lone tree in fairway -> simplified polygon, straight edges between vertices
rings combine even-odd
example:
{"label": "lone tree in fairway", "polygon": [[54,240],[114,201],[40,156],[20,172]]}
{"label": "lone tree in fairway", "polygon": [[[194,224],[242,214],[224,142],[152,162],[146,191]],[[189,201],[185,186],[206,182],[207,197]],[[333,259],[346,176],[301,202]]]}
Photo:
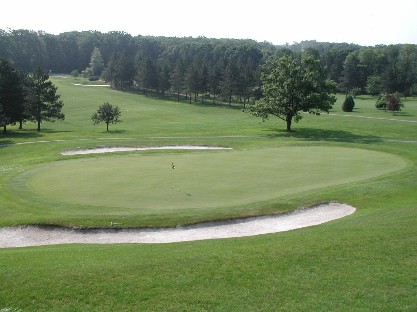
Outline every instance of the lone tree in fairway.
{"label": "lone tree in fairway", "polygon": [[318,115],[320,111],[324,111],[328,112],[336,101],[334,94],[336,91],[336,86],[334,82],[326,79],[325,73],[318,60],[308,55],[304,56],[300,61],[296,60],[292,55],[286,55],[278,60],[268,61],[263,68],[261,75],[263,97],[253,106],[249,110],[251,114],[257,117],[261,117],[263,121],[268,119],[269,115],[274,115],[287,122],[287,131],[291,131],[292,119],[297,122],[302,118],[300,111],[312,113]]}
{"label": "lone tree in fairway", "polygon": [[121,116],[121,112],[118,106],[114,106],[107,102],[99,106],[98,110],[91,117],[95,125],[101,122],[105,122],[107,126],[107,132],[109,129],[109,125],[110,123],[115,124],[113,123],[123,122],[118,118]]}

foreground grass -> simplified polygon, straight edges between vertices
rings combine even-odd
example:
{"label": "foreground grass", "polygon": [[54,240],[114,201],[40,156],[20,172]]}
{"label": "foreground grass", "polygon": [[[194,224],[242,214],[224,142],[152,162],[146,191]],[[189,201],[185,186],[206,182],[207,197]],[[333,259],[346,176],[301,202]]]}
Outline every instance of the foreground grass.
{"label": "foreground grass", "polygon": [[[43,140],[49,143],[11,145],[0,147],[0,223],[38,223],[38,205],[24,206],[11,190],[14,179],[35,167],[61,161],[60,151],[73,148],[120,145],[143,145],[190,144],[231,146],[238,150],[267,149],[289,147],[332,147],[355,148],[388,153],[406,160],[407,168],[379,177],[285,196],[271,205],[260,204],[260,210],[292,209],[326,200],[338,200],[355,206],[358,210],[351,216],[319,226],[283,233],[255,237],[160,245],[70,245],[0,250],[0,309],[31,311],[305,311],[417,311],[416,257],[417,217],[417,123],[330,115],[308,116],[294,126],[295,132],[288,134],[280,130],[283,126],[275,120],[259,125],[257,120],[237,110],[220,107],[205,107],[140,97],[103,88],[85,87],[75,88],[70,80],[56,80],[63,95],[67,117],[65,121],[45,125],[45,131],[39,134],[29,128],[23,132],[13,131],[7,136],[0,136],[0,143],[18,143]],[[104,100],[122,106],[131,113],[109,133],[92,126],[89,116]],[[373,98],[357,99],[357,109],[351,115],[403,120],[417,120],[417,103],[414,99],[407,101],[404,113],[395,115],[375,110]],[[343,114],[337,103],[332,113]],[[71,219],[71,211],[67,211],[65,220]]]}
{"label": "foreground grass", "polygon": [[0,268],[2,275],[0,292],[1,306],[18,308],[24,311],[185,311],[336,311],[415,311],[417,304],[415,296],[416,284],[413,272],[417,269],[415,259],[415,206],[410,204],[394,210],[391,202],[378,207],[378,212],[367,213],[359,211],[349,218],[317,227],[278,234],[250,238],[219,240],[162,245],[148,245],[82,246],[78,245],[2,250]]}

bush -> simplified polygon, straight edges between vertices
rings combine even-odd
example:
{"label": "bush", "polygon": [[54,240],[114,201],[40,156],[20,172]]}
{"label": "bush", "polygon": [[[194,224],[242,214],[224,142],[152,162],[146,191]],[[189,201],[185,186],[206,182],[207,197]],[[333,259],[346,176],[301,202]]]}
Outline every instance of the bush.
{"label": "bush", "polygon": [[400,95],[398,94],[385,94],[379,96],[377,101],[375,105],[377,109],[383,109],[387,111],[400,111],[404,106],[405,105],[401,102]]}
{"label": "bush", "polygon": [[355,105],[353,98],[351,95],[349,95],[345,98],[344,102],[342,106],[342,110],[345,112],[352,112]]}
{"label": "bush", "polygon": [[376,108],[382,110],[386,110],[386,108],[387,104],[385,95],[381,94],[378,98],[375,105]]}

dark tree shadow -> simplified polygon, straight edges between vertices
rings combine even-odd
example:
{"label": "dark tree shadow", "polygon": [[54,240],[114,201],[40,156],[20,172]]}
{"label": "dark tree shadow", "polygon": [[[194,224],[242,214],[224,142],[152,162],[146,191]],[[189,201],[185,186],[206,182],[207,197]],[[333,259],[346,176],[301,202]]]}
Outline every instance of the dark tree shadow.
{"label": "dark tree shadow", "polygon": [[372,143],[382,142],[384,140],[380,137],[376,136],[365,136],[356,134],[343,130],[313,129],[315,128],[298,128],[300,129],[293,130],[289,132],[281,129],[271,129],[267,131],[276,132],[267,135],[272,138],[277,137],[283,137],[301,139],[315,141],[329,141],[344,142],[348,142],[355,143],[353,142],[367,143],[371,144]]}
{"label": "dark tree shadow", "polygon": [[100,133],[107,134],[123,134],[128,132],[125,130],[114,130],[110,129],[107,131],[103,131]]}
{"label": "dark tree shadow", "polygon": [[4,140],[0,139],[0,148],[9,146],[10,145],[14,143],[13,141],[8,139]]}
{"label": "dark tree shadow", "polygon": [[44,129],[40,129],[42,130],[39,132],[35,130],[32,129],[28,130],[24,129],[18,130],[12,129],[14,130],[7,130],[7,132],[6,133],[0,132],[0,146],[4,147],[10,145],[15,144],[17,140],[27,140],[40,139],[44,138],[46,134],[69,133],[75,132],[74,131],[70,131],[54,130],[47,128]]}

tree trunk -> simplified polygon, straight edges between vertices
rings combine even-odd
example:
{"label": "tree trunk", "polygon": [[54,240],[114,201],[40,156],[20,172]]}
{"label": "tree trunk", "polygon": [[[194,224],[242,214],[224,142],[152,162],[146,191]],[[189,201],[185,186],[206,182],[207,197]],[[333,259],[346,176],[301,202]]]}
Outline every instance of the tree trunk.
{"label": "tree trunk", "polygon": [[289,113],[286,117],[287,131],[290,132],[291,130],[292,117],[294,117],[290,114]]}
{"label": "tree trunk", "polygon": [[3,133],[6,134],[7,132],[6,125],[4,125],[3,128]]}
{"label": "tree trunk", "polygon": [[37,131],[40,132],[41,130],[41,122],[39,119],[37,122]]}
{"label": "tree trunk", "polygon": [[107,126],[106,131],[107,133],[109,129],[109,123],[106,123],[106,128]]}
{"label": "tree trunk", "polygon": [[23,121],[21,121],[23,120],[19,121],[19,130],[22,130],[23,128]]}

